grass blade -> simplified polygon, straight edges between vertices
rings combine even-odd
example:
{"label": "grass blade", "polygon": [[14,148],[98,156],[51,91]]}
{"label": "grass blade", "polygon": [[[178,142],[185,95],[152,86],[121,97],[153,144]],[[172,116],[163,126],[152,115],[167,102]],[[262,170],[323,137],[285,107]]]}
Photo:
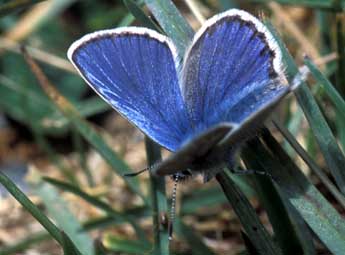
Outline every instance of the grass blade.
{"label": "grass blade", "polygon": [[31,235],[24,239],[10,246],[0,248],[0,255],[9,255],[18,254],[33,246],[34,245],[50,239],[51,237],[49,233],[45,232],[42,232],[38,233],[32,233]]}
{"label": "grass blade", "polygon": [[[336,181],[337,185],[343,194],[345,194],[345,172],[343,168],[345,164],[345,157],[339,146],[318,105],[306,83],[302,83],[295,91],[295,95],[308,121],[312,131],[318,143],[322,153],[330,170]],[[288,68],[287,69],[290,78],[294,77],[298,73],[298,69],[292,57],[287,50],[287,49],[270,24],[267,24],[274,35],[281,49]]]}
{"label": "grass blade", "polygon": [[[344,3],[340,4],[336,4],[336,1],[330,0],[276,0],[277,3],[282,4],[292,5],[303,6],[311,8],[320,9],[326,9],[332,11],[341,11],[344,7]],[[251,0],[251,2],[262,3],[267,3],[271,1],[269,0]]]}
{"label": "grass blade", "polygon": [[157,31],[161,33],[163,33],[163,32],[159,26],[150,18],[148,17],[137,2],[133,0],[123,0],[123,1],[127,8],[138,21],[141,22],[142,25],[146,26],[146,27]]}
{"label": "grass blade", "polygon": [[191,249],[191,255],[215,255],[215,253],[208,247],[203,243],[200,237],[196,234],[194,232],[189,226],[185,225],[183,221],[179,218],[176,218],[176,232],[177,232],[179,236],[183,237],[188,242]]}
{"label": "grass blade", "polygon": [[33,204],[31,200],[19,189],[17,187],[7,176],[0,172],[0,182],[26,210],[28,210],[33,217],[43,226],[58,243],[62,244],[62,237],[59,229],[53,224],[51,220],[48,219],[35,204]]}
{"label": "grass blade", "polygon": [[[101,113],[111,110],[111,107],[103,100],[99,97],[98,96],[94,96],[94,97],[89,98],[75,103],[75,107],[81,117],[87,118],[95,115]],[[57,111],[50,116],[48,116],[42,120],[40,124],[42,127],[49,128],[63,128],[68,125],[70,124],[70,123],[69,119],[64,116],[61,112]],[[0,79],[1,81],[1,76]]]}
{"label": "grass blade", "polygon": [[2,16],[7,15],[15,11],[17,11],[34,4],[44,1],[45,0],[12,0],[12,1],[0,5],[0,16]]}
{"label": "grass blade", "polygon": [[[315,247],[313,246],[312,237],[308,227],[288,201],[282,197],[275,187],[271,179],[266,176],[254,176],[252,178],[254,186],[258,193],[260,200],[267,213],[273,229],[275,238],[281,247],[283,254],[289,255],[290,254],[316,254]],[[262,167],[259,160],[253,157],[252,153],[245,148],[242,157],[248,169],[262,169]]]}
{"label": "grass blade", "polygon": [[311,73],[314,77],[318,83],[324,90],[332,101],[335,106],[340,114],[341,114],[345,117],[345,102],[342,97],[336,89],[332,84],[322,73],[312,61],[311,59],[305,57],[304,62],[305,64],[309,69]]}
{"label": "grass blade", "polygon": [[269,234],[260,221],[255,211],[247,199],[242,193],[236,186],[232,180],[227,172],[224,171],[219,174],[216,177],[231,205],[236,214],[239,218],[245,231],[258,252],[265,255],[273,254],[275,255],[282,254],[281,251],[273,241]]}
{"label": "grass blade", "polygon": [[146,235],[142,229],[137,225],[134,220],[125,214],[118,212],[109,205],[101,200],[90,195],[86,193],[77,187],[74,186],[65,182],[54,179],[47,177],[42,178],[47,182],[65,191],[66,192],[70,192],[78,196],[91,204],[96,207],[104,211],[116,219],[119,219],[123,221],[123,222],[127,222],[131,224],[136,232],[139,238],[143,241],[148,243],[147,238],[146,240]]}
{"label": "grass blade", "polygon": [[75,247],[69,237],[63,232],[62,233],[63,241],[62,245],[63,247],[64,255],[82,255],[79,250]]}
{"label": "grass blade", "polygon": [[[227,202],[227,198],[226,197],[219,186],[215,186],[217,187],[203,188],[196,190],[189,194],[184,195],[181,200],[182,202],[180,210],[180,214],[184,215],[189,214],[195,213],[200,209],[223,204]],[[252,197],[256,194],[252,186],[251,186],[246,182],[241,177],[236,175],[232,175],[231,178],[241,190],[248,197]]]}
{"label": "grass blade", "polygon": [[129,254],[147,254],[145,253],[150,254],[149,252],[151,248],[150,246],[144,245],[140,242],[133,240],[127,240],[116,237],[112,235],[107,235],[104,240],[103,243],[106,249],[110,250],[108,251],[116,252],[116,254],[120,253]]}
{"label": "grass blade", "polygon": [[[161,217],[168,214],[168,207],[166,195],[165,182],[165,178],[161,177],[153,176],[150,171],[151,196],[152,206],[153,225],[154,241],[154,247],[153,254],[159,255],[162,254],[170,255],[169,246],[169,235],[167,226],[161,224]],[[145,141],[147,157],[149,166],[151,166],[160,161],[161,161],[161,156],[160,147],[155,143],[147,137],[145,137]]]}
{"label": "grass blade", "polygon": [[[68,207],[66,203],[61,197],[57,191],[54,187],[42,181],[41,176],[37,176],[35,175],[35,179],[30,179],[34,193],[41,198],[44,205],[47,210],[49,215],[51,216],[62,231],[63,239],[62,246],[68,245],[69,248],[71,245],[67,238],[71,238],[77,250],[79,250],[85,255],[94,255],[94,249],[91,237],[87,233],[83,233],[79,231],[81,226],[77,219],[71,212]],[[67,233],[68,237],[65,237]]]}
{"label": "grass blade", "polygon": [[257,140],[253,140],[250,144],[250,147],[253,151],[253,155],[257,156],[262,165],[263,169],[271,174],[277,184],[276,186],[281,195],[290,201],[310,227],[328,248],[335,254],[341,254],[345,253],[345,226],[343,218],[339,214],[332,206],[308,180],[289,157],[269,132],[264,132],[263,138],[269,151]]}
{"label": "grass blade", "polygon": [[148,7],[151,11],[165,32],[174,42],[181,56],[183,56],[185,50],[191,42],[194,32],[190,26],[178,10],[171,0],[144,0]]}
{"label": "grass blade", "polygon": [[301,157],[308,166],[320,179],[330,192],[335,198],[344,209],[345,207],[345,200],[344,196],[343,196],[329,179],[325,173],[318,166],[314,161],[303,148],[289,131],[277,121],[274,121],[274,124],[280,132],[285,138],[289,143]]}

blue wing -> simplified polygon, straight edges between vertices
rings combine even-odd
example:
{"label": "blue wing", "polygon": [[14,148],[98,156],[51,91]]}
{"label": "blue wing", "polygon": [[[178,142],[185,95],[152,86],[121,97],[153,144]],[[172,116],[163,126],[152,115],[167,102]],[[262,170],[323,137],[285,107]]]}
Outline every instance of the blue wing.
{"label": "blue wing", "polygon": [[182,91],[190,116],[194,123],[200,123],[206,128],[220,122],[227,121],[240,124],[257,111],[270,105],[270,101],[280,97],[288,90],[288,86],[282,85],[285,79],[284,75],[281,69],[281,53],[271,34],[260,21],[248,13],[240,10],[233,9],[215,16],[207,21],[196,35],[192,45],[186,55],[182,75]]}
{"label": "blue wing", "polygon": [[131,122],[155,141],[170,150],[175,151],[190,128],[186,109],[184,105],[179,86],[175,61],[176,50],[170,41],[165,37],[151,30],[143,28],[129,27],[102,31],[87,35],[73,44],[70,48],[68,54],[69,58],[89,85],[106,101]]}

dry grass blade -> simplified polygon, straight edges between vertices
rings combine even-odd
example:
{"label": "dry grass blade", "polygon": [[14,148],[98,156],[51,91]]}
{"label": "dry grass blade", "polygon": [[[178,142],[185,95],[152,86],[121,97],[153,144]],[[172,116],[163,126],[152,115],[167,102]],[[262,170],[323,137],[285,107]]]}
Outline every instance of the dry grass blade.
{"label": "dry grass blade", "polygon": [[284,24],[284,26],[286,29],[298,43],[299,43],[303,50],[305,52],[313,58],[311,59],[319,59],[320,55],[317,49],[308,39],[305,35],[295,23],[294,21],[289,15],[279,4],[274,2],[271,2],[268,4],[270,8],[277,17],[279,17],[280,23],[280,24]]}
{"label": "dry grass blade", "polygon": [[[62,58],[52,54],[33,47],[27,46],[26,47],[27,50],[33,58],[42,62],[71,73],[77,74],[77,72],[70,62],[65,59]],[[0,37],[0,52],[4,49],[13,52],[17,53],[21,53],[21,45],[15,41],[12,40],[4,37]]]}

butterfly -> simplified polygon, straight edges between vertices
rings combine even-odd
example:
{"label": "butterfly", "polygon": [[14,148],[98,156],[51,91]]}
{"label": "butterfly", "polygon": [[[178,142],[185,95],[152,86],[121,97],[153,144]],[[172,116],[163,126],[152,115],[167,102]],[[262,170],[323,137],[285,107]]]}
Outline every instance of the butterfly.
{"label": "butterfly", "polygon": [[207,20],[195,35],[182,60],[174,44],[169,38],[150,29],[139,27],[126,27],[99,31],[86,35],[72,44],[68,51],[68,57],[80,74],[96,93],[150,138],[163,147],[174,153],[169,157],[153,167],[152,172],[157,175],[173,175],[183,177],[196,173],[202,173],[206,182],[226,166],[233,167],[234,157],[241,144],[253,137],[281,100],[291,91],[284,74],[280,48],[272,35],[261,21],[243,10],[231,9]]}

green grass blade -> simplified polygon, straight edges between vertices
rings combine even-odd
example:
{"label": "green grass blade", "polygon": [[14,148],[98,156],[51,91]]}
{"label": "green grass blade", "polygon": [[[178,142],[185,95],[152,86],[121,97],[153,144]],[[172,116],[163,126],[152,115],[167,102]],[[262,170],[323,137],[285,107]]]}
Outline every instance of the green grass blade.
{"label": "green grass blade", "polygon": [[311,170],[319,177],[323,184],[327,187],[330,192],[335,198],[344,209],[345,207],[345,200],[344,196],[343,196],[329,179],[325,173],[318,166],[315,162],[308,154],[289,131],[277,121],[274,121],[273,123],[288,142],[301,157]]}
{"label": "green grass blade", "polygon": [[184,223],[180,218],[176,218],[175,231],[176,229],[177,234],[187,241],[191,249],[191,255],[215,255],[215,254],[210,248],[206,246],[199,236],[195,234],[192,228],[184,224]]}
{"label": "green grass blade", "polygon": [[104,240],[104,245],[108,250],[116,253],[116,254],[120,253],[129,254],[153,254],[150,251],[151,247],[143,244],[143,243],[134,240],[130,240],[122,239],[112,235],[107,235]]}
{"label": "green grass blade", "polygon": [[90,169],[87,163],[87,160],[86,149],[84,145],[84,141],[82,137],[78,131],[74,129],[72,131],[72,137],[74,150],[77,152],[78,156],[79,165],[90,187],[94,187],[95,183],[94,178]]}
{"label": "green grass blade", "polygon": [[[75,103],[75,107],[81,117],[87,118],[100,113],[104,113],[112,108],[103,100],[99,97],[94,96],[94,97],[89,98]],[[44,118],[40,124],[42,127],[49,128],[51,127],[62,128],[70,124],[70,123],[69,119],[64,116],[60,111],[56,111],[56,112],[46,118]]]}
{"label": "green grass blade", "polygon": [[185,50],[189,45],[192,39],[194,32],[190,26],[178,10],[171,0],[144,0],[147,5],[167,35],[172,39],[176,46],[181,56],[183,56]]}
{"label": "green grass blade", "polygon": [[342,114],[345,118],[345,101],[336,89],[332,84],[322,73],[313,62],[309,58],[305,58],[304,61],[305,64],[309,69],[311,73],[314,77],[318,83],[324,90],[332,101],[335,106],[340,114]]}
{"label": "green grass blade", "polygon": [[126,15],[117,25],[117,27],[122,27],[131,25],[135,20],[135,17],[130,13]]}
{"label": "green grass blade", "polygon": [[[276,0],[275,2],[282,4],[292,5],[299,6],[303,6],[311,8],[320,9],[325,9],[335,11],[341,11],[344,7],[344,3],[340,4],[342,5],[338,5],[337,6],[336,1],[332,0]],[[250,0],[250,2],[263,3],[267,3],[271,1],[269,0]]]}
{"label": "green grass blade", "polygon": [[95,255],[107,255],[107,252],[100,240],[96,240],[95,245],[95,250],[96,248]]}
{"label": "green grass blade", "polygon": [[[345,67],[345,53],[344,49],[345,41],[345,36],[344,32],[345,28],[345,23],[343,17],[337,16],[335,17],[336,27],[336,36],[337,52],[338,56],[337,61],[338,67],[336,73],[336,83],[337,89],[343,97],[344,95],[345,97],[345,79],[344,75]],[[340,0],[337,1],[340,2]]]}
{"label": "green grass blade", "polygon": [[0,7],[0,17],[12,13],[12,12],[20,10],[24,8],[43,1],[45,0],[12,0],[7,3],[1,4]]}
{"label": "green grass blade", "polygon": [[[151,193],[152,209],[153,224],[154,244],[154,248],[152,254],[158,255],[163,254],[170,255],[169,246],[169,237],[168,228],[161,224],[161,218],[164,214],[166,218],[168,214],[168,207],[166,195],[165,182],[165,178],[163,177],[152,176],[151,171],[150,174]],[[160,161],[161,161],[161,156],[160,147],[155,143],[147,137],[145,137],[145,141],[147,157],[149,166],[151,166]]]}
{"label": "green grass blade", "polygon": [[163,33],[163,32],[159,26],[150,18],[148,17],[137,2],[133,0],[123,0],[123,1],[127,8],[132,14],[142,25],[146,27],[157,31],[161,33]]}
{"label": "green grass blade", "polygon": [[275,255],[282,254],[280,249],[278,247],[273,241],[269,234],[260,221],[255,211],[251,205],[248,200],[239,189],[232,180],[227,172],[224,171],[219,174],[216,177],[233,209],[241,222],[243,227],[246,232],[252,243],[260,254],[268,255],[273,254]]}
{"label": "green grass blade", "polygon": [[78,185],[78,181],[74,174],[74,172],[67,166],[66,165],[61,158],[54,149],[44,136],[42,133],[42,130],[38,129],[40,128],[34,124],[33,123],[32,130],[33,134],[36,142],[42,150],[48,157],[52,164],[56,165],[57,169],[62,173],[64,177],[73,183],[77,185]]}
{"label": "green grass blade", "polygon": [[[302,83],[294,92],[299,104],[304,112],[313,133],[318,143],[322,153],[329,168],[336,181],[337,185],[344,195],[345,192],[345,171],[342,170],[345,165],[345,157],[339,146],[318,105],[306,83]],[[282,49],[283,57],[287,65],[287,72],[290,78],[293,78],[298,72],[298,68],[289,52],[270,24],[267,24],[272,32],[273,32],[280,47]]]}
{"label": "green grass blade", "polygon": [[269,132],[265,132],[263,137],[269,152],[258,140],[254,140],[250,143],[250,147],[253,151],[253,155],[256,155],[258,161],[262,162],[262,167],[272,175],[277,184],[276,186],[282,197],[287,198],[297,210],[309,226],[325,245],[335,254],[341,254],[345,253],[345,226],[343,218],[339,214],[327,200],[322,195],[308,180],[289,157]]}
{"label": "green grass blade", "polygon": [[[273,229],[275,238],[282,250],[283,254],[289,255],[290,254],[316,254],[315,247],[313,246],[312,237],[308,227],[307,226],[288,201],[282,197],[275,187],[271,179],[266,176],[256,176],[255,178],[251,178],[255,188],[257,190],[260,200],[267,213]],[[248,169],[262,169],[260,161],[246,147],[241,155]]]}
{"label": "green grass blade", "polygon": [[[180,210],[180,214],[184,215],[188,214],[192,214],[203,208],[211,207],[223,204],[228,201],[226,197],[219,186],[207,188],[202,188],[195,190],[189,194],[183,195],[182,200],[181,208]],[[232,175],[231,178],[241,190],[248,197],[253,197],[256,193],[252,187],[239,176],[235,175]]]}
{"label": "green grass blade", "polygon": [[71,246],[65,236],[67,234],[71,239],[76,247],[76,249],[81,251],[83,255],[94,255],[94,249],[91,237],[86,233],[79,232],[81,225],[78,221],[76,217],[72,214],[67,205],[60,195],[54,187],[42,181],[40,176],[36,179],[31,181],[31,185],[35,194],[41,198],[44,205],[47,210],[49,215],[51,216],[62,231],[64,236],[62,245],[63,247],[67,244]]}
{"label": "green grass blade", "polygon": [[225,11],[232,8],[236,8],[238,7],[238,3],[237,5],[236,1],[230,0],[219,0],[219,4],[221,8],[222,11]]}
{"label": "green grass blade", "polygon": [[62,243],[64,255],[83,255],[74,245],[68,236],[63,232],[62,231],[63,243]]}
{"label": "green grass blade", "polygon": [[60,231],[47,216],[45,216],[39,208],[34,204],[32,202],[21,190],[17,188],[17,187],[7,176],[0,172],[0,182],[26,210],[28,210],[33,217],[43,226],[58,243],[62,244],[62,237]]}
{"label": "green grass blade", "polygon": [[52,178],[46,177],[42,178],[47,182],[63,190],[63,191],[72,193],[83,199],[92,205],[104,211],[116,219],[120,219],[124,222],[127,222],[131,224],[141,241],[149,243],[148,242],[146,236],[146,235],[142,229],[135,222],[132,218],[123,213],[118,212],[109,205],[101,200],[88,194],[77,187],[65,182],[57,180]]}
{"label": "green grass blade", "polygon": [[[71,121],[72,121],[76,128],[84,138],[85,140],[89,142],[106,161],[112,168],[112,169],[118,176],[123,178],[123,175],[129,172],[129,167],[110,147],[95,128],[91,124],[79,117],[73,114],[72,113],[69,117]],[[124,178],[124,180],[132,191],[139,196],[146,202],[146,199],[141,191],[137,180],[133,178]]]}
{"label": "green grass blade", "polygon": [[38,233],[32,233],[31,235],[24,239],[10,246],[0,248],[0,255],[13,255],[18,254],[26,250],[34,245],[35,245],[48,240],[51,238],[50,234],[46,232],[42,232]]}

